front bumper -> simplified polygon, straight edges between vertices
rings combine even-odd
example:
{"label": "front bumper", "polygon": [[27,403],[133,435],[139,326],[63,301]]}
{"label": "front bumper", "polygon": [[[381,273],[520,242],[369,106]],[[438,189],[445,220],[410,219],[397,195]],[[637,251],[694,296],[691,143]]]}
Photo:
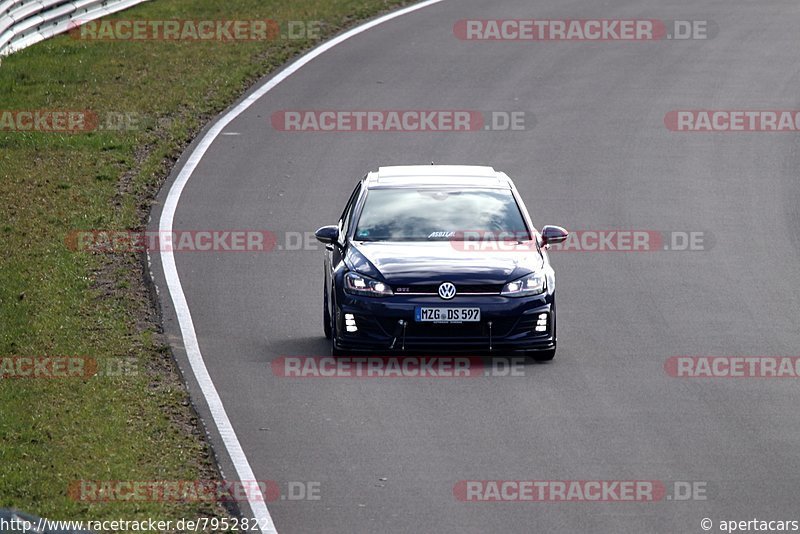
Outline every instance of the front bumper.
{"label": "front bumper", "polygon": [[[345,350],[411,350],[521,352],[537,351],[554,349],[556,345],[555,312],[554,295],[548,294],[532,297],[511,298],[498,295],[460,295],[449,301],[444,301],[437,296],[421,296],[399,295],[384,298],[364,297],[340,294],[341,301],[336,310],[337,348]],[[477,307],[481,309],[481,322],[447,323],[424,323],[415,321],[415,311],[418,306],[435,307]],[[541,314],[546,314],[547,323],[545,332],[537,332],[535,328]],[[347,332],[345,320],[347,314],[355,323],[357,331]]]}

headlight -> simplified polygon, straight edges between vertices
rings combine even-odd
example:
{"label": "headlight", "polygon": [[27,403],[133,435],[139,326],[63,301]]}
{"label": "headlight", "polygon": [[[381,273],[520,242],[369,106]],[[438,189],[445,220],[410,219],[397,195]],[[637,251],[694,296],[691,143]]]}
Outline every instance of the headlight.
{"label": "headlight", "polygon": [[349,294],[366,296],[381,297],[394,295],[391,288],[384,283],[367,277],[354,272],[348,272],[343,279],[345,283],[344,288],[345,292]]}
{"label": "headlight", "polygon": [[524,277],[508,283],[502,289],[501,294],[506,296],[517,297],[535,295],[543,293],[546,286],[544,273],[536,272]]}

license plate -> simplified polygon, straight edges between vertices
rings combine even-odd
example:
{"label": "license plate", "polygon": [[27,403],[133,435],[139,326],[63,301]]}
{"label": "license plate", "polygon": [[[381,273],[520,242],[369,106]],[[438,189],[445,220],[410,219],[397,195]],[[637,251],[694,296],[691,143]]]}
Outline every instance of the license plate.
{"label": "license plate", "polygon": [[480,308],[471,308],[439,307],[433,308],[427,307],[417,307],[415,311],[415,320],[418,322],[458,323],[465,322],[480,322]]}

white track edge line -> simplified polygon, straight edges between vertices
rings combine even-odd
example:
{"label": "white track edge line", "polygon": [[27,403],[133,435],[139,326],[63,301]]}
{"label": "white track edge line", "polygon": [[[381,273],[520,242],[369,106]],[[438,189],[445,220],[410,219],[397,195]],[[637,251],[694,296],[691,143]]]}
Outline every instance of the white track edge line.
{"label": "white track edge line", "polygon": [[[217,390],[205,365],[199,346],[191,314],[182,287],[171,247],[164,247],[170,249],[161,252],[160,256],[166,282],[176,313],[190,366],[209,407],[212,417],[236,471],[240,481],[255,481],[255,476],[233,428]],[[175,213],[184,187],[210,146],[226,126],[258,100],[294,73],[320,55],[352,37],[390,20],[443,1],[439,0],[428,0],[388,14],[358,26],[336,37],[305,54],[276,75],[219,119],[205,135],[192,152],[169,190],[159,222],[159,230],[162,234],[171,235]],[[278,534],[261,491],[248,492],[248,502],[263,534]]]}

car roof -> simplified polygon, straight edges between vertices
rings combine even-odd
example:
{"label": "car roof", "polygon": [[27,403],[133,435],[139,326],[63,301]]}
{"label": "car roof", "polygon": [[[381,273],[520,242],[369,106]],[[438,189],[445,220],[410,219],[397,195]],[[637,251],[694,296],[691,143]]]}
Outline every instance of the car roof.
{"label": "car roof", "polygon": [[512,185],[509,177],[505,174],[487,166],[463,165],[405,165],[401,166],[386,166],[368,174],[364,183],[369,189],[382,188],[418,187],[431,187],[486,188],[511,189]]}

